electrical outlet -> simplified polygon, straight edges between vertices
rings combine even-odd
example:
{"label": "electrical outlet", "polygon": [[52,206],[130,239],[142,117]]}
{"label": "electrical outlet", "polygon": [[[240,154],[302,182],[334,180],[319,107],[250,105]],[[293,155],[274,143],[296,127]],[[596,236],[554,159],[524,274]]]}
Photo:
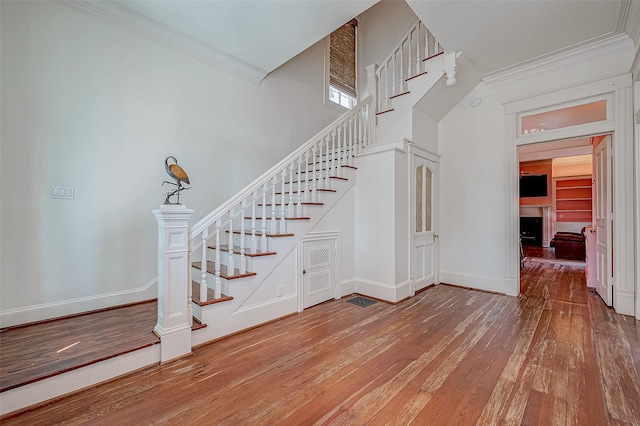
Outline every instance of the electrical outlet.
{"label": "electrical outlet", "polygon": [[284,286],[282,285],[278,285],[277,288],[277,297],[283,297],[284,295]]}

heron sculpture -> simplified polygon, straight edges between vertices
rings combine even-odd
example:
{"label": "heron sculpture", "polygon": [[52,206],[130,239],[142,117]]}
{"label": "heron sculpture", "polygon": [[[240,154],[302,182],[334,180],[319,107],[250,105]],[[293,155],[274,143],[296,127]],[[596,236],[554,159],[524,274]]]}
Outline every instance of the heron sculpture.
{"label": "heron sculpture", "polygon": [[[190,185],[189,177],[183,168],[178,165],[176,158],[172,156],[168,156],[165,160],[165,167],[166,171],[171,178],[175,179],[175,183],[168,181],[163,181],[163,186],[166,182],[167,184],[176,185],[176,189],[167,193],[166,194],[166,198],[164,204],[180,204],[179,199],[180,195],[180,191],[184,189],[190,189],[190,187],[183,187],[182,182]],[[177,201],[174,203],[172,203],[169,198],[175,195],[177,196]],[[169,159],[173,160],[173,164],[169,164]]]}

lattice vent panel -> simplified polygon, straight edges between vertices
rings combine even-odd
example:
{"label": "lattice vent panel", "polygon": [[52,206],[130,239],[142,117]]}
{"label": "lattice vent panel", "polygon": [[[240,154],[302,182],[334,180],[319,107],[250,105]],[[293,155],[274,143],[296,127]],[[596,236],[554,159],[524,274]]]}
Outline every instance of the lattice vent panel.
{"label": "lattice vent panel", "polygon": [[330,278],[330,273],[324,273],[310,277],[309,283],[310,287],[310,293],[312,294],[320,292],[329,289],[331,285]]}

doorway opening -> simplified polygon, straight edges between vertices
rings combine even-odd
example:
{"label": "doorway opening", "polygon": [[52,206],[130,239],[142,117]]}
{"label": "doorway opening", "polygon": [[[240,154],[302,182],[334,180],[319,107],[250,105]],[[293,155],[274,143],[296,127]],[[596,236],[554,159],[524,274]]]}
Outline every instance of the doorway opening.
{"label": "doorway opening", "polygon": [[[607,165],[612,165],[603,153],[611,142],[611,135],[594,136],[552,141],[520,146],[518,150],[519,172],[519,219],[521,270],[520,275],[520,293],[526,292],[532,277],[526,275],[543,269],[534,267],[541,263],[569,266],[584,270],[583,284],[600,295],[607,305],[611,305],[610,287],[608,281],[607,263],[613,257],[608,253],[612,246],[606,242],[607,229],[613,224],[607,224],[611,190],[606,190]],[[601,244],[603,238],[597,239],[598,234],[606,240]],[[604,216],[604,222],[598,220]]]}

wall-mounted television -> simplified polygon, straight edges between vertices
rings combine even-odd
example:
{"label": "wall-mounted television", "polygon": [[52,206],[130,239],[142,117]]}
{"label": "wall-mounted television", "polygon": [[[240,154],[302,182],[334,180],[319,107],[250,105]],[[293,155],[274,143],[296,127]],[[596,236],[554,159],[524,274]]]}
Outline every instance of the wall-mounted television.
{"label": "wall-mounted television", "polygon": [[520,176],[520,197],[524,198],[531,197],[544,197],[548,196],[547,174],[527,174]]}

